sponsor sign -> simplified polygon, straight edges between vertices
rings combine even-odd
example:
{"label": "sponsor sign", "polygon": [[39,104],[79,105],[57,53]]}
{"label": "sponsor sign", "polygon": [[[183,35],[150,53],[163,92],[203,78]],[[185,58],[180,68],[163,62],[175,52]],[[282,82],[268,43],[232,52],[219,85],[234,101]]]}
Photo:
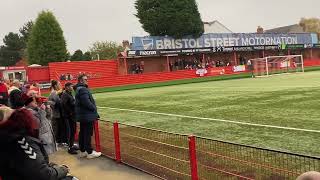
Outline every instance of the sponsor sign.
{"label": "sponsor sign", "polygon": [[206,73],[207,75],[207,70],[205,69],[198,69],[196,72],[196,74],[200,76],[201,77],[203,77]]}
{"label": "sponsor sign", "polygon": [[160,53],[156,50],[143,50],[141,51],[129,50],[127,53],[129,57],[136,56],[158,56],[159,54]]}
{"label": "sponsor sign", "polygon": [[132,37],[132,50],[160,50],[183,49],[196,49],[200,48],[221,47],[227,47],[250,46],[267,46],[271,45],[292,44],[313,44],[318,43],[318,38],[312,33],[287,34],[269,33],[261,34],[251,33],[214,33],[210,34],[205,34],[198,38],[194,38],[190,36],[183,38],[179,39],[175,39],[170,37],[160,36],[136,37]]}
{"label": "sponsor sign", "polygon": [[242,72],[246,71],[246,69],[245,65],[240,65],[238,66],[233,66],[233,72]]}
{"label": "sponsor sign", "polygon": [[221,75],[225,74],[225,69],[223,68],[218,68],[220,67],[216,68],[211,68],[210,71],[210,75]]}
{"label": "sponsor sign", "polygon": [[51,87],[51,83],[49,82],[45,83],[40,83],[39,85],[41,90],[42,89],[49,89]]}
{"label": "sponsor sign", "polygon": [[199,48],[183,49],[175,49],[155,50],[131,50],[127,51],[129,57],[136,56],[154,56],[180,54],[187,54],[202,53],[206,53],[227,52],[241,52],[239,51],[245,52],[252,51],[273,50],[278,50],[283,49],[281,50],[292,49],[299,49],[312,48],[310,47],[316,48],[320,48],[320,44],[312,44],[314,45],[308,44],[294,44],[290,45],[283,44],[279,45],[258,46],[246,46],[220,47]]}
{"label": "sponsor sign", "polygon": [[282,49],[304,49],[305,48],[305,44],[293,44],[289,45],[282,45]]}

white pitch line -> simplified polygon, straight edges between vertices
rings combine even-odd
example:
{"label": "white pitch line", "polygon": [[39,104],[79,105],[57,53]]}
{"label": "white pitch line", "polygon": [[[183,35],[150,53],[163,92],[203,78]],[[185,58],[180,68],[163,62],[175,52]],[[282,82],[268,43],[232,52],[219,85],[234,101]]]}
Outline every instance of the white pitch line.
{"label": "white pitch line", "polygon": [[161,113],[146,111],[135,110],[129,109],[114,108],[108,107],[104,107],[98,106],[98,108],[105,109],[119,110],[122,111],[136,112],[150,114],[154,114],[168,116],[178,117],[194,119],[208,120],[211,121],[226,122],[236,124],[248,125],[250,126],[263,127],[270,128],[281,129],[297,131],[309,132],[320,133],[320,130],[313,130],[297,128],[287,127],[277,126],[269,125],[257,124],[253,123],[241,122],[228,120],[209,118],[200,117],[181,115],[175,114]]}

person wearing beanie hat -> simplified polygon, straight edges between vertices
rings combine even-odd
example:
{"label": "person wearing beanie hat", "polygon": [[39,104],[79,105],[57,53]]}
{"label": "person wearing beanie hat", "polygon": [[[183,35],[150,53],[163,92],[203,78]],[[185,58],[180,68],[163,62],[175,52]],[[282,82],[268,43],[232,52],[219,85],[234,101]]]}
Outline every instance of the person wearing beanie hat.
{"label": "person wearing beanie hat", "polygon": [[67,176],[69,169],[67,166],[62,166],[54,164],[49,164],[49,158],[43,147],[42,142],[38,139],[37,128],[37,124],[32,115],[28,110],[23,108],[14,110],[5,106],[0,106],[0,146],[1,144],[0,153],[0,177],[4,180],[28,180],[32,179],[37,180],[71,180],[73,176]]}
{"label": "person wearing beanie hat", "polygon": [[47,118],[47,114],[45,110],[45,109],[39,107],[38,104],[37,98],[28,96],[25,101],[25,108],[29,110],[33,115],[33,116],[35,119],[39,124],[39,138],[43,143],[44,141],[44,147],[46,151],[49,155],[52,154],[57,151],[57,145],[54,136],[53,130],[50,122]]}

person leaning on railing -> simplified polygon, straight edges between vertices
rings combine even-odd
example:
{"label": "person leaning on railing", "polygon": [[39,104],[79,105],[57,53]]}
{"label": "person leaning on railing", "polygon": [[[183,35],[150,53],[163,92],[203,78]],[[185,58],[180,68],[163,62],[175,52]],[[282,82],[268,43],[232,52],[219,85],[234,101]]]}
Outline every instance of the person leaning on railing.
{"label": "person leaning on railing", "polygon": [[75,115],[77,121],[80,122],[79,143],[81,153],[80,151],[79,157],[85,157],[89,159],[95,158],[101,156],[101,152],[97,152],[92,149],[91,142],[91,138],[93,134],[94,123],[99,117],[96,106],[95,101],[91,93],[88,88],[88,77],[84,74],[83,74],[78,77],[78,83],[74,88],[76,92],[75,95]]}

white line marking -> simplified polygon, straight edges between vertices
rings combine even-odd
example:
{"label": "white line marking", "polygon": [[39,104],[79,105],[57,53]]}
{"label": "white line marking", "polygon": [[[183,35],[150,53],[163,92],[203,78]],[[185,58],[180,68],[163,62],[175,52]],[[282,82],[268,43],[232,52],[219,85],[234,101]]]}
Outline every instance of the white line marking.
{"label": "white line marking", "polygon": [[122,111],[136,112],[150,114],[154,114],[168,116],[178,117],[194,119],[208,120],[211,121],[226,122],[235,124],[239,124],[252,126],[270,128],[281,129],[297,131],[309,132],[320,133],[320,130],[313,130],[296,128],[288,127],[277,126],[260,124],[251,123],[234,121],[228,120],[219,119],[209,118],[200,117],[181,115],[175,114],[161,113],[146,111],[135,110],[129,109],[114,108],[108,107],[104,107],[98,106],[98,108],[105,109],[119,110]]}

